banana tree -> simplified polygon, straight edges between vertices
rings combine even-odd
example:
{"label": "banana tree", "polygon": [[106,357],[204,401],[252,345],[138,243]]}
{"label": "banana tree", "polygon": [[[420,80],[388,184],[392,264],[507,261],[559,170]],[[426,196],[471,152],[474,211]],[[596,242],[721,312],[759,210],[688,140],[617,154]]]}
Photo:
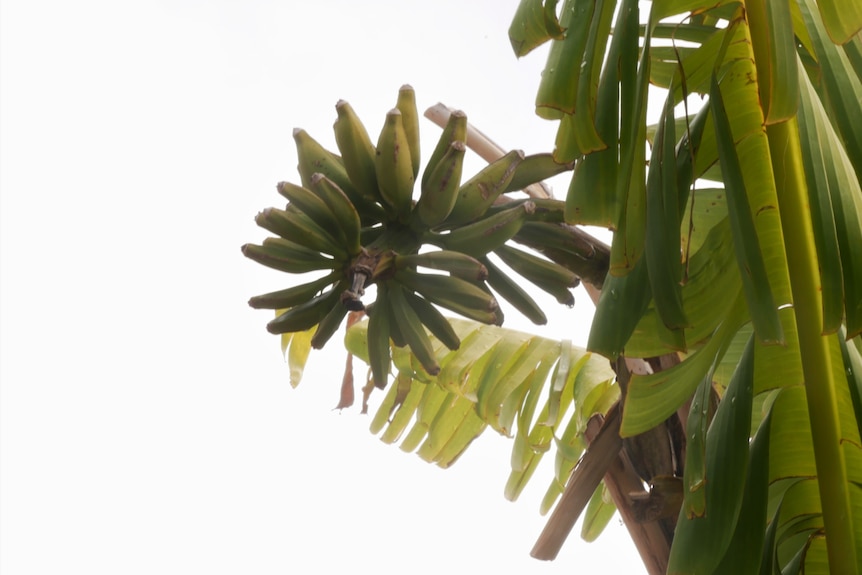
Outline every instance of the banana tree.
{"label": "banana tree", "polygon": [[[296,131],[301,185],[279,184],[288,207],[262,211],[257,223],[278,236],[243,248],[245,256],[288,273],[317,272],[308,283],[251,299],[252,306],[279,310],[267,327],[281,338],[297,375],[310,348],[323,346],[353,310],[346,339],[348,350],[371,365],[364,393],[388,387],[371,427],[382,439],[448,467],[486,427],[513,438],[512,467],[505,495],[516,498],[546,452],[557,459],[542,508],[553,513],[532,554],[553,559],[578,516],[585,512],[584,537],[595,537],[617,508],[626,523],[650,573],[859,573],[862,569],[862,225],[862,34],[862,3],[803,0],[720,1],[668,0],[653,2],[645,14],[634,0],[522,0],[509,32],[517,57],[549,41],[548,63],[538,88],[536,113],[560,124],[552,154],[493,153],[488,168],[462,182],[463,156],[481,141],[462,113],[446,113],[443,132],[420,177],[419,120],[411,88],[403,87],[375,146],[350,106],[340,101],[335,129],[340,155],[322,149],[306,132]],[[523,286],[526,281],[567,304],[579,279],[598,305],[586,349],[504,328],[500,299],[541,326],[546,315]],[[566,201],[547,198],[537,181],[573,169]],[[606,247],[576,227],[589,224],[613,229],[613,243]],[[647,116],[648,101],[664,101],[656,122]],[[352,381],[344,379],[342,406],[352,402]],[[441,314],[442,307],[469,320]]]}

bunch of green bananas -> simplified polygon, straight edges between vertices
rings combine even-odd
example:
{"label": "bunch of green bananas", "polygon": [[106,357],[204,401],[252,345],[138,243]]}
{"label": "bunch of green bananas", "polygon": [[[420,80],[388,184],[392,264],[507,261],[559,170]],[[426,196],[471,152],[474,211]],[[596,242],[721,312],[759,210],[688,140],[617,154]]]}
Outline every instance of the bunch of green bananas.
{"label": "bunch of green bananas", "polygon": [[[413,199],[420,167],[419,120],[413,88],[402,86],[395,106],[387,115],[376,145],[348,102],[338,101],[334,132],[340,155],[329,152],[303,130],[294,130],[302,186],[281,182],[276,190],[289,201],[284,209],[267,208],[255,217],[258,225],[278,236],[241,247],[244,255],[264,265],[289,273],[317,272],[321,277],[297,286],[251,298],[250,306],[281,312],[266,327],[275,334],[308,330],[316,326],[311,346],[321,348],[337,330],[349,310],[365,310],[369,317],[368,346],[374,384],[385,387],[390,367],[390,341],[397,346],[408,345],[430,375],[440,371],[429,332],[450,349],[458,349],[460,340],[437,305],[482,323],[499,325],[504,318],[493,293],[501,296],[539,325],[546,322],[543,312],[517,281],[487,257],[492,253],[520,275],[569,306],[574,302],[570,289],[579,281],[573,272],[553,262],[507,244],[527,222],[546,226],[562,220],[563,202],[520,200],[497,202],[501,194],[516,191],[571,167],[554,163],[549,154],[526,157],[519,151],[510,152],[462,184],[462,168],[466,150],[467,118],[463,112],[453,112],[420,178],[418,200]],[[377,299],[366,307],[362,301],[365,288],[376,283]]]}

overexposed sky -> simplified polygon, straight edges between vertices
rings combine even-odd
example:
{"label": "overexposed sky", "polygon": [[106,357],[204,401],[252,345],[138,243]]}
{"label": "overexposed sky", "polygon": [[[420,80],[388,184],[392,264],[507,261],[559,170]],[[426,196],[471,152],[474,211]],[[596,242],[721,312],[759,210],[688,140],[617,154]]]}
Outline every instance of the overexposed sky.
{"label": "overexposed sky", "polygon": [[[282,203],[274,183],[298,178],[291,130],[300,126],[331,148],[336,100],[349,100],[375,138],[401,83],[413,84],[422,110],[439,101],[466,111],[470,120],[504,146],[532,153],[551,150],[556,126],[535,117],[532,106],[545,51],[516,61],[506,35],[517,0],[351,1],[257,1],[39,2],[4,0],[0,5],[0,258],[2,286],[0,396],[0,570],[5,575],[71,573],[418,573],[641,573],[643,566],[617,517],[597,544],[585,544],[573,533],[556,562],[542,564],[528,554],[544,523],[537,507],[552,473],[551,462],[539,470],[520,501],[512,505],[502,495],[509,467],[509,441],[487,434],[445,472],[372,437],[358,407],[335,413],[344,355],[339,336],[311,358],[301,387],[291,390],[277,338],[264,331],[270,313],[247,308],[248,297],[288,286],[293,279],[242,258],[239,246],[267,236],[252,220],[261,208]],[[592,308],[582,290],[572,311],[544,298],[552,322],[539,333],[584,344]],[[426,159],[440,130],[427,121],[421,125]],[[511,310],[506,325],[533,330]],[[554,183],[558,198],[565,195],[566,179]],[[474,156],[469,173],[483,165]]]}

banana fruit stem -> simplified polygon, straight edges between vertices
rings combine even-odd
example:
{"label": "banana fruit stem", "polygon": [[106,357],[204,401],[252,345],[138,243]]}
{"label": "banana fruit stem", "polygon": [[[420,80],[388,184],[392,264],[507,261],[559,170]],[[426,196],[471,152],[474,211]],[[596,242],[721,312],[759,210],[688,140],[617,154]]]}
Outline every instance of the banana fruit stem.
{"label": "banana fruit stem", "polygon": [[835,368],[831,363],[828,337],[822,334],[823,319],[818,264],[802,162],[797,122],[795,118],[789,121],[768,126],[767,131],[778,197],[796,319],[798,328],[800,349],[823,515],[830,569],[832,573],[858,574],[853,521],[845,460],[841,445],[840,419],[835,388]]}

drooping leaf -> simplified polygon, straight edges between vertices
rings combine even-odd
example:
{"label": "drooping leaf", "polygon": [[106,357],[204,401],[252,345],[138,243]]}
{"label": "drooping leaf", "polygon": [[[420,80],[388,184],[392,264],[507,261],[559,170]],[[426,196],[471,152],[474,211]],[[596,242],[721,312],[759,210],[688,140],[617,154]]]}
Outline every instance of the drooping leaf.
{"label": "drooping leaf", "polygon": [[730,220],[734,238],[734,246],[744,291],[756,332],[761,341],[772,343],[783,343],[783,332],[777,312],[777,304],[769,283],[766,267],[753,217],[738,150],[718,80],[714,75],[710,94],[710,104],[715,120],[716,134],[720,151],[719,156],[726,187]]}
{"label": "drooping leaf", "polygon": [[[558,39],[562,37],[563,31],[556,18],[554,11],[556,1],[543,2],[542,0],[521,0],[510,25],[508,33],[511,45],[517,57],[522,57],[551,39]],[[552,19],[548,18],[548,11],[543,4],[549,5]]]}
{"label": "drooping leaf", "polygon": [[680,512],[669,560],[668,571],[672,573],[711,573],[721,560],[732,540],[742,504],[749,457],[748,443],[753,395],[754,339],[750,338],[742,359],[710,426],[706,446],[706,513],[701,517],[688,518],[684,510]]}
{"label": "drooping leaf", "polygon": [[746,12],[751,31],[753,49],[757,64],[757,75],[766,124],[770,124],[788,120],[796,114],[799,87],[797,81],[798,72],[795,40],[790,8],[790,0],[757,0],[746,3]]}

